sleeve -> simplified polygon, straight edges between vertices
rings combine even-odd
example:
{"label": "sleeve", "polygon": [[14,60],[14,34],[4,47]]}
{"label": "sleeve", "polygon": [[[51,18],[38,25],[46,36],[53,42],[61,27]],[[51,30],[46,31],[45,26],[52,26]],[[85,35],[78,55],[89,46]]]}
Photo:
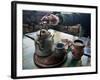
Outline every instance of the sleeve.
{"label": "sleeve", "polygon": [[80,15],[76,13],[67,14],[63,14],[61,13],[56,15],[59,17],[59,22],[60,20],[59,24],[63,25],[72,26],[78,24],[80,24],[80,18],[79,20],[80,16],[79,18]]}
{"label": "sleeve", "polygon": [[91,14],[85,13],[68,13],[70,14],[66,13],[60,13],[56,15],[59,17],[59,24],[57,25],[71,26],[78,25],[76,24],[81,24],[81,32],[82,36],[88,37],[86,36],[91,36],[91,28],[90,30],[91,24],[90,25],[91,21]]}

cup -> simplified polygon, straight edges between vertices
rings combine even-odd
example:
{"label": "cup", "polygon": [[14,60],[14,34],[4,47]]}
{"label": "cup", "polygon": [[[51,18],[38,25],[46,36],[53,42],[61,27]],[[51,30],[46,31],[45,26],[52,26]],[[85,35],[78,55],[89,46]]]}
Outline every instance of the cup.
{"label": "cup", "polygon": [[84,46],[85,46],[82,40],[75,40],[73,44],[73,49],[72,54],[73,52],[73,58],[75,59],[80,60],[84,52]]}
{"label": "cup", "polygon": [[55,47],[55,54],[60,56],[64,56],[65,52],[66,52],[65,47],[63,43],[57,43]]}

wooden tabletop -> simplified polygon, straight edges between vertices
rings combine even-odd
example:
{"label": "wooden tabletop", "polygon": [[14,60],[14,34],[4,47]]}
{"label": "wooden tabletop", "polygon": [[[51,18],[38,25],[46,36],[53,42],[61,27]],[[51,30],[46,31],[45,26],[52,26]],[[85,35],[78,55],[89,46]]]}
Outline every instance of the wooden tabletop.
{"label": "wooden tabletop", "polygon": [[[34,69],[38,68],[35,64],[33,60],[34,60],[33,57],[33,56],[35,52],[35,42],[31,39],[25,36],[23,36],[23,44],[22,42],[23,47],[22,50],[23,48],[22,59],[23,65],[23,69]],[[85,67],[86,66],[91,64],[88,62],[88,57],[87,57],[83,55],[82,58],[80,61],[76,61],[74,60],[73,62],[72,57],[72,53],[71,50],[68,54],[68,57],[66,61],[63,65],[63,66],[60,67],[70,67],[71,66],[72,67],[77,66],[81,66],[82,64],[81,65],[82,62],[85,63]],[[62,39],[69,39],[67,40],[74,41],[75,39],[79,39],[77,38],[79,37],[75,36],[65,33],[61,32],[51,29],[47,30],[50,32],[51,32],[52,35],[54,35],[54,43],[61,42]],[[28,33],[25,35],[28,35],[36,39],[37,39],[37,34],[38,30],[37,32]],[[83,62],[85,61],[81,61],[83,60],[86,60],[87,58],[87,61]],[[87,63],[89,64],[86,64]]]}

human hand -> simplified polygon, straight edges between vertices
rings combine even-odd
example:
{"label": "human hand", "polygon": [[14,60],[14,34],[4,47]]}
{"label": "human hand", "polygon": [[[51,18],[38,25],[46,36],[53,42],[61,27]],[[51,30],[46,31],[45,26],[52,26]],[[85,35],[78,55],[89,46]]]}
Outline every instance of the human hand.
{"label": "human hand", "polygon": [[47,16],[43,16],[41,20],[42,21],[46,21],[48,25],[54,25],[52,26],[58,25],[59,21],[59,17],[53,14],[51,14]]}

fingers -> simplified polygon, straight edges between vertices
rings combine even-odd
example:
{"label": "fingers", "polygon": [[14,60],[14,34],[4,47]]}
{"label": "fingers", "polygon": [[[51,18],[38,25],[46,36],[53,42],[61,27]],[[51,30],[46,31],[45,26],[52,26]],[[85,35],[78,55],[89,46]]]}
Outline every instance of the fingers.
{"label": "fingers", "polygon": [[58,16],[54,15],[55,14],[51,14],[47,16],[43,16],[41,20],[42,21],[48,21],[46,22],[50,25],[57,25],[59,23],[59,19]]}
{"label": "fingers", "polygon": [[51,14],[47,16],[43,16],[41,20],[42,21],[50,20],[48,21],[50,21],[56,17],[52,14]]}
{"label": "fingers", "polygon": [[43,16],[41,20],[42,21],[47,21],[48,20],[48,16]]}

